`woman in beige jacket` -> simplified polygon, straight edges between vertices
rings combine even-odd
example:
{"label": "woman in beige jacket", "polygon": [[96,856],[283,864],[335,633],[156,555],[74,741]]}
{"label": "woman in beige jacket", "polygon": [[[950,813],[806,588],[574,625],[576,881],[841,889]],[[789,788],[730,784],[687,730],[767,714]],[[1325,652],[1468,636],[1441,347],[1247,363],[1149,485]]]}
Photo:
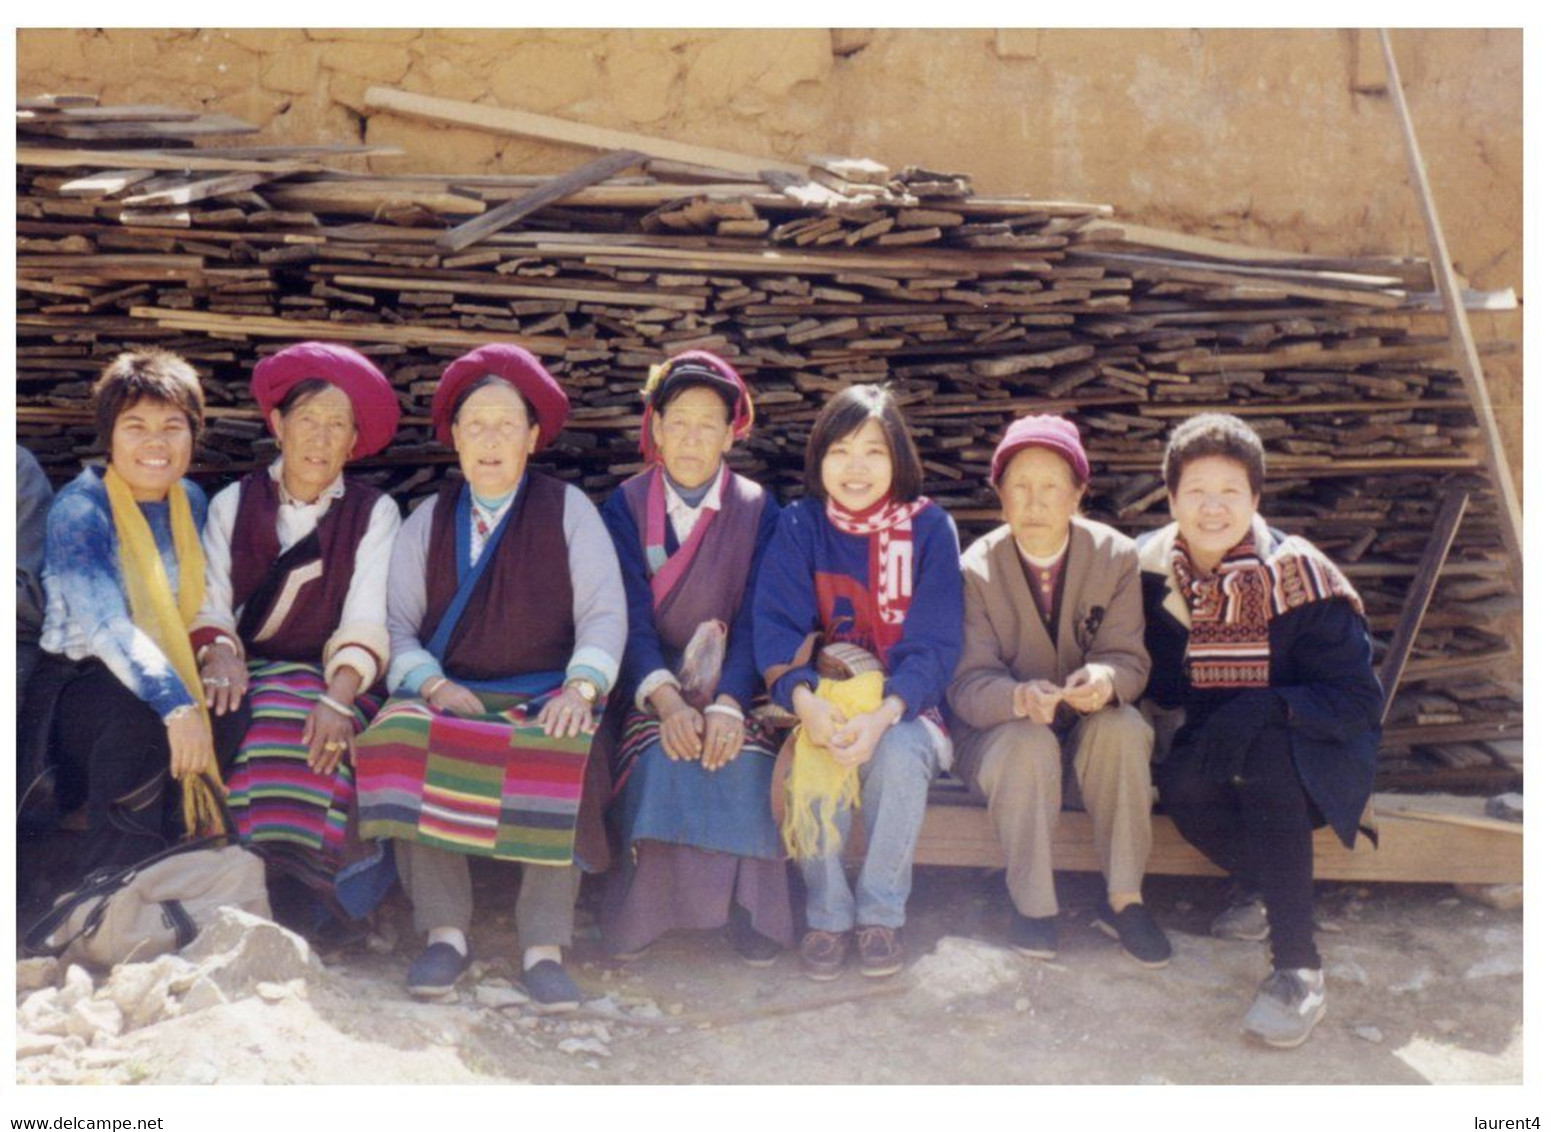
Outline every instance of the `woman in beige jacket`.
{"label": "woman in beige jacket", "polygon": [[1021,953],[1047,959],[1056,955],[1057,908],[1050,843],[1062,800],[1063,764],[1070,764],[1082,803],[1093,819],[1097,852],[1108,887],[1108,901],[1098,908],[1095,925],[1119,940],[1126,954],[1146,966],[1163,966],[1172,948],[1141,903],[1141,882],[1151,844],[1151,727],[1132,704],[1143,692],[1149,671],[1136,549],[1131,538],[1077,514],[1090,475],[1088,462],[1075,426],[1055,416],[1038,416],[1014,421],[993,456],[992,475],[1006,523],[972,544],[962,557],[965,606],[964,650],[947,697],[954,715],[955,773],[986,800],[1008,864],[1007,881],[1013,907],[1011,943]]}

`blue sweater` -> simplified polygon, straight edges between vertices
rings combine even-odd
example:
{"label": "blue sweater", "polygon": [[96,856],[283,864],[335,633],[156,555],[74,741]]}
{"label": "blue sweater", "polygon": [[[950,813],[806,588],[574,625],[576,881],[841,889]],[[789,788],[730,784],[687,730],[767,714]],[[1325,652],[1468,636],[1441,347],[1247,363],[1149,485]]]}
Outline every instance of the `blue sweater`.
{"label": "blue sweater", "polygon": [[[41,647],[79,661],[92,656],[101,661],[126,687],[161,716],[193,701],[169,660],[131,618],[121,572],[117,537],[101,469],[90,466],[58,493],[48,514],[45,541],[44,585],[47,603]],[[178,589],[178,565],[172,538],[169,503],[140,504],[153,535],[175,597]],[[196,529],[203,530],[208,501],[199,487],[183,479]]]}
{"label": "blue sweater", "polygon": [[[615,545],[623,578],[628,610],[629,631],[621,670],[620,686],[632,700],[643,678],[662,668],[675,673],[682,657],[664,649],[655,627],[650,577],[641,544],[641,536],[622,490],[615,490],[599,509]],[[717,694],[732,696],[746,711],[762,683],[754,657],[754,584],[747,584],[735,618],[730,621],[726,652]],[[758,577],[763,556],[774,534],[781,512],[772,494],[767,492],[749,572],[750,580]],[[676,553],[679,543],[671,523],[666,524],[666,554]]]}
{"label": "blue sweater", "polygon": [[[843,640],[880,653],[866,626],[855,617],[857,605],[865,601],[872,567],[868,537],[844,533],[828,521],[823,502],[807,497],[785,508],[759,575],[755,599],[755,658],[761,670],[791,662],[807,635],[820,629],[825,644]],[[912,599],[903,621],[903,636],[881,657],[886,669],[885,695],[896,695],[904,702],[906,721],[941,704],[962,650],[963,598],[957,530],[950,516],[933,502],[913,518],[913,546]],[[793,669],[771,687],[772,700],[789,710],[798,683],[817,687],[817,670],[811,665]]]}

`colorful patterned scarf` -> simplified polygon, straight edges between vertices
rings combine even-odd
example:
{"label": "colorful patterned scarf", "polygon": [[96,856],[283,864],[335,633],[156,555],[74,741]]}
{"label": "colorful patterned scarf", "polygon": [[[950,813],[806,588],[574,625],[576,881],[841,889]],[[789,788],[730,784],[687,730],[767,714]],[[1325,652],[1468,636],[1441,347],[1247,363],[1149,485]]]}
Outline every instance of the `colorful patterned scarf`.
{"label": "colorful patterned scarf", "polygon": [[1191,614],[1186,662],[1193,688],[1266,688],[1270,682],[1270,626],[1273,619],[1310,602],[1334,598],[1349,600],[1360,615],[1364,614],[1361,598],[1338,568],[1307,540],[1292,535],[1273,547],[1269,528],[1257,514],[1243,540],[1228,551],[1212,573],[1201,577],[1192,566],[1184,540],[1176,533],[1170,554],[1171,571]]}
{"label": "colorful patterned scarf", "polygon": [[835,527],[845,533],[869,537],[869,557],[873,567],[869,572],[868,589],[876,614],[876,652],[884,657],[903,635],[903,625],[912,597],[913,571],[913,518],[929,504],[925,496],[907,504],[885,501],[874,510],[862,513],[849,512],[831,500],[826,500],[826,516]]}
{"label": "colorful patterned scarf", "polygon": [[[175,599],[152,531],[124,479],[109,465],[103,477],[117,536],[120,569],[132,621],[153,642],[172,666],[209,727],[199,668],[188,632],[203,602],[205,560],[183,483],[174,483],[169,493],[170,522],[178,568],[178,591]],[[219,808],[200,776],[190,775],[183,780],[184,823],[189,834],[226,830]],[[212,760],[205,773],[219,785],[219,770]]]}

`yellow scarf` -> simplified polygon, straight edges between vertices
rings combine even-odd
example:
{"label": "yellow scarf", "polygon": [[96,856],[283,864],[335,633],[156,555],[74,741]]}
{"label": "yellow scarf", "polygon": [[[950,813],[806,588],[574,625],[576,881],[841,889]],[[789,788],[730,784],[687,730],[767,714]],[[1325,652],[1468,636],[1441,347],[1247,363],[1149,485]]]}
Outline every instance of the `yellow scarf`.
{"label": "yellow scarf", "polygon": [[[835,816],[842,810],[858,805],[860,793],[858,768],[840,766],[825,749],[813,743],[800,725],[795,732],[795,749],[788,783],[789,797],[782,829],[784,842],[794,857],[801,861],[826,854],[826,849],[842,851]],[[815,695],[839,708],[848,719],[878,708],[883,701],[884,673],[873,670],[844,680],[820,679]]]}
{"label": "yellow scarf", "polygon": [[[146,634],[170,662],[209,727],[199,669],[189,637],[189,629],[203,601],[205,560],[187,496],[181,482],[174,484],[169,493],[170,517],[179,583],[176,603],[153,533],[124,479],[110,465],[103,477],[116,532],[120,565],[131,617],[136,627]],[[202,831],[219,832],[226,828],[220,810],[203,779],[189,774],[183,781],[183,809],[186,830],[191,836]],[[219,785],[219,769],[212,763],[206,771]]]}

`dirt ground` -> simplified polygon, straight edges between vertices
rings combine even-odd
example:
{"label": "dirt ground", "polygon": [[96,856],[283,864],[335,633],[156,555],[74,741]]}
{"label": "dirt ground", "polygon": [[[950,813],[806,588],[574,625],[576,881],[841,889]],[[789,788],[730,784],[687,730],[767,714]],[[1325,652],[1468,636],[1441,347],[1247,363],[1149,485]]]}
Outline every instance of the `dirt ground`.
{"label": "dirt ground", "polygon": [[743,966],[716,932],[669,936],[629,965],[602,958],[585,894],[572,968],[587,1000],[579,1013],[544,1019],[532,1013],[509,983],[515,972],[507,873],[488,869],[479,879],[474,974],[447,1003],[414,1003],[402,990],[403,971],[417,946],[402,903],[388,917],[396,949],[325,955],[321,974],[92,1043],[83,1051],[20,1058],[16,1080],[28,1084],[490,1083],[602,1084],[1517,1084],[1523,1082],[1523,913],[1485,907],[1444,886],[1320,885],[1316,910],[1329,990],[1329,1013],[1306,1047],[1289,1053],[1252,1046],[1239,1035],[1239,1021],[1267,961],[1262,945],[1217,941],[1205,933],[1222,895],[1218,881],[1149,879],[1146,897],[1175,945],[1175,960],[1164,971],[1143,970],[1089,925],[1088,911],[1101,894],[1097,877],[1064,874],[1060,959],[1044,964],[1005,949],[1006,915],[1001,875],[972,869],[918,869],[908,928],[910,964],[893,980],[864,980],[853,968],[838,982],[817,985],[800,977],[794,953],[762,971]]}

